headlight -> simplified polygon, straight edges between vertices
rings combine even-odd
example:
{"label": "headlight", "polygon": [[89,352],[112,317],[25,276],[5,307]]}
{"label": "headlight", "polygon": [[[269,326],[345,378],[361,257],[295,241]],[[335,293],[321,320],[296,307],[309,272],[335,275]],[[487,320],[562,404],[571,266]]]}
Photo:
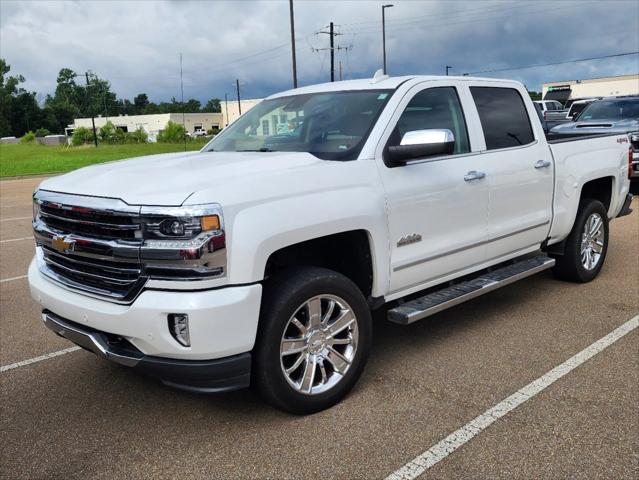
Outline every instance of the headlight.
{"label": "headlight", "polygon": [[37,199],[34,196],[32,204],[33,212],[33,220],[35,220],[39,217],[40,211],[40,205]]}
{"label": "headlight", "polygon": [[143,244],[141,248],[140,257],[150,275],[155,278],[172,279],[194,279],[220,277],[226,275],[226,259],[225,236],[222,211],[218,204],[175,207],[142,207],[140,213],[144,227],[143,232]]}

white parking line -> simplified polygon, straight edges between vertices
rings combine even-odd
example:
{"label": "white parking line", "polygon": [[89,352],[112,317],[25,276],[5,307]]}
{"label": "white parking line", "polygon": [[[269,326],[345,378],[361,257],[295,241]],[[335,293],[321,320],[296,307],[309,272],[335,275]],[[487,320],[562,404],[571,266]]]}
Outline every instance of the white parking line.
{"label": "white parking line", "polygon": [[28,237],[16,238],[12,239],[0,240],[0,244],[5,243],[21,241],[30,240],[34,240],[34,237],[32,236]]}
{"label": "white parking line", "polygon": [[3,283],[18,280],[22,279],[27,278],[27,275],[22,275],[20,276],[7,278],[5,279],[0,279],[0,283]]}
{"label": "white parking line", "polygon": [[33,219],[32,218],[31,216],[28,216],[24,217],[20,217],[10,218],[0,219],[0,222],[13,221],[29,219]]}
{"label": "white parking line", "polygon": [[77,345],[66,349],[50,353],[40,356],[0,367],[0,373],[3,373],[7,371],[38,362],[59,356],[76,351],[80,349]]}
{"label": "white parking line", "polygon": [[635,316],[613,331],[537,379],[486,411],[427,450],[387,477],[386,480],[413,480],[444,459],[483,431],[496,421],[545,389],[571,371],[608,347],[627,334],[639,327],[639,316]]}

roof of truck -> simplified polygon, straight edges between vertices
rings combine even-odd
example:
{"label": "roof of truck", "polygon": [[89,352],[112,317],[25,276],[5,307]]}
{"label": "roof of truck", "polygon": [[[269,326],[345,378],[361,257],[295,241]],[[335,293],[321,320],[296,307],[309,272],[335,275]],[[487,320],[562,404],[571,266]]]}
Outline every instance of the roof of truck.
{"label": "roof of truck", "polygon": [[446,79],[452,81],[478,81],[505,82],[519,85],[520,83],[514,80],[463,76],[446,76],[424,75],[417,75],[394,77],[376,75],[376,77],[363,79],[350,80],[326,83],[306,86],[277,93],[267,98],[273,98],[294,95],[323,92],[353,90],[369,90],[396,89],[402,84],[411,80],[430,81]]}

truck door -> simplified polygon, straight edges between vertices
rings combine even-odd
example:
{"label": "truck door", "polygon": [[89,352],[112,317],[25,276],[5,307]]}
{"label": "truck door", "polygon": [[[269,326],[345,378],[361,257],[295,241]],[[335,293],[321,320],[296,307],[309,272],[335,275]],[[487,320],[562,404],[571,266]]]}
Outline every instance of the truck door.
{"label": "truck door", "polygon": [[[481,157],[473,151],[473,133],[469,131],[460,99],[465,94],[449,82],[423,82],[409,90],[396,109],[378,147],[378,164],[386,195],[391,258],[389,299],[400,292],[415,291],[441,281],[464,270],[481,264],[486,257],[488,186],[481,176]],[[402,138],[409,132],[430,129],[449,129],[455,137],[454,153],[412,160],[401,166],[392,166],[382,160],[387,147],[400,144]]]}
{"label": "truck door", "polygon": [[489,194],[487,259],[491,260],[507,256],[513,256],[538,248],[548,235],[552,213],[553,183],[553,160],[542,130],[536,121],[534,129],[530,119],[535,114],[530,101],[524,102],[525,89],[492,85],[488,83],[470,84],[470,90],[482,127],[485,150],[482,154]]}

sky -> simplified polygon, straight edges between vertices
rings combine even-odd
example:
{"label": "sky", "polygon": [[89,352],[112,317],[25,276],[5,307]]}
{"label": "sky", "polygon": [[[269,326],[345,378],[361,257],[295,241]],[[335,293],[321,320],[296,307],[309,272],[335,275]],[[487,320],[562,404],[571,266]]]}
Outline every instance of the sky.
{"label": "sky", "polygon": [[[39,99],[54,91],[57,72],[65,66],[81,73],[88,70],[110,81],[117,96],[130,99],[143,91],[156,103],[180,97],[180,52],[183,59],[184,97],[205,101],[210,98],[235,98],[235,78],[240,78],[242,98],[260,98],[292,87],[289,0],[251,1],[161,1],[145,0],[111,1],[22,1],[0,0],[0,54],[11,66],[13,74],[20,73],[26,78],[25,89],[38,92]],[[450,75],[603,56],[639,50],[639,0],[429,0],[392,0],[394,6],[386,10],[388,71],[389,75],[444,74],[446,65],[451,66]],[[381,5],[388,2],[362,0],[342,1],[294,0],[299,85],[330,81],[329,35],[323,34],[332,20],[336,26],[336,70],[341,60],[343,78],[369,78],[382,66]],[[639,54],[593,61],[480,74],[497,78],[511,78],[524,82],[529,89],[539,91],[543,82],[639,73]]]}

